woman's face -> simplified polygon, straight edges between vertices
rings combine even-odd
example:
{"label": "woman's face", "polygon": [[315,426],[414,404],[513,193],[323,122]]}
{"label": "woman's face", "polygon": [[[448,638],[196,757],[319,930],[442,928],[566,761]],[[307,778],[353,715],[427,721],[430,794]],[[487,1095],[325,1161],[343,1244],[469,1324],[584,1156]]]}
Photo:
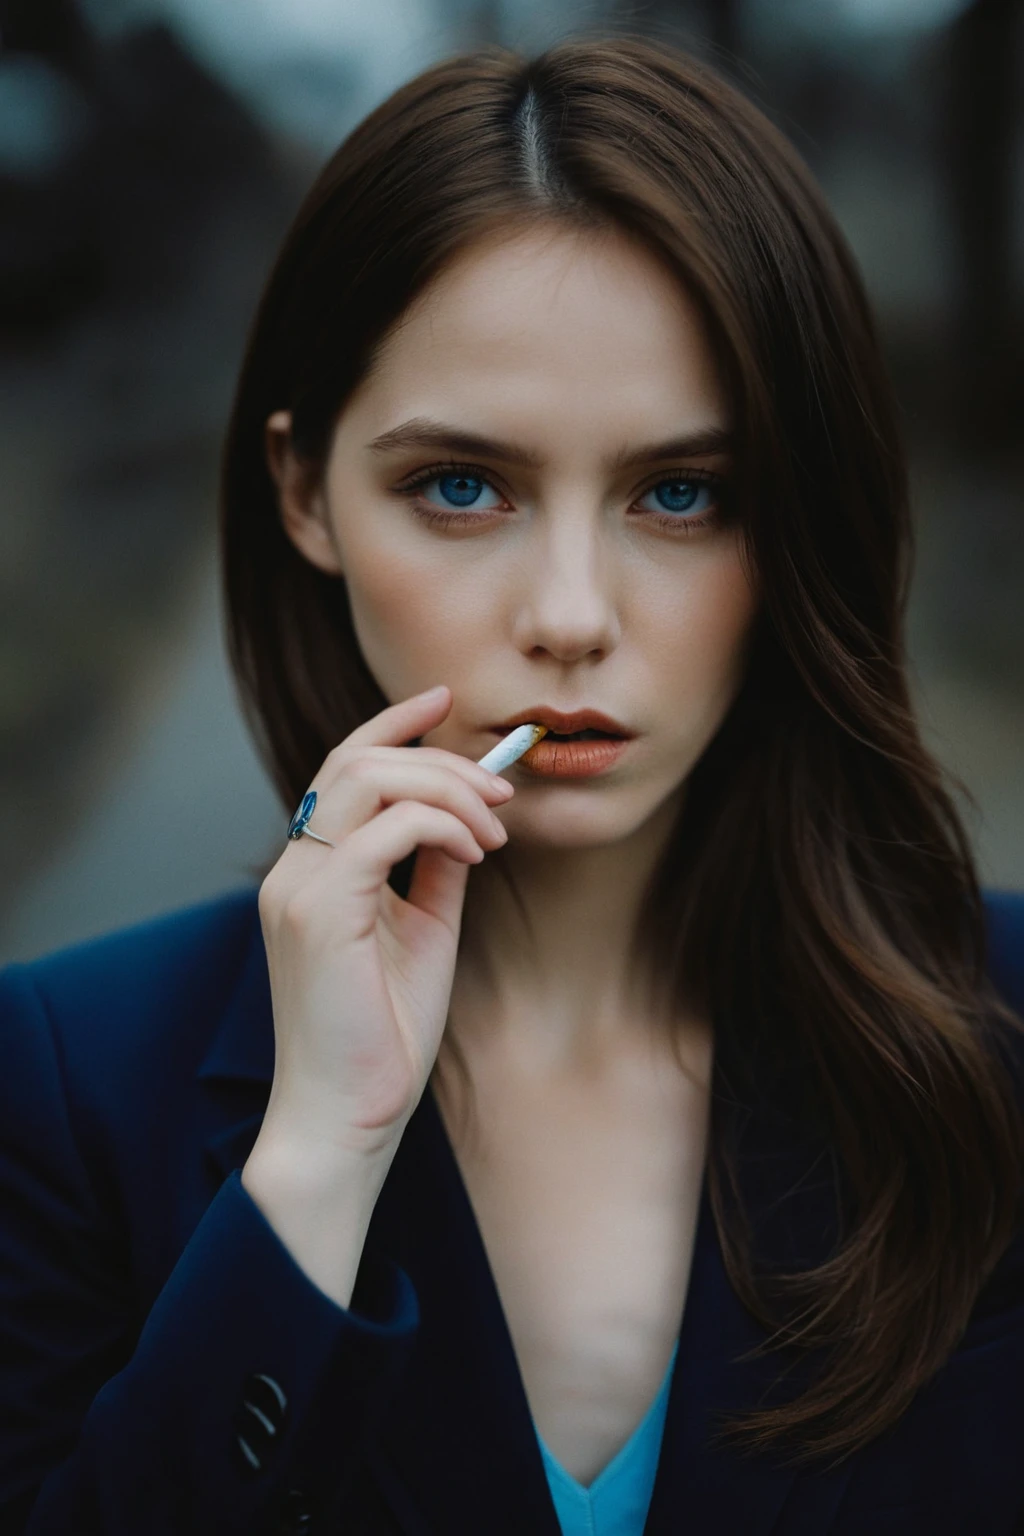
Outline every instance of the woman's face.
{"label": "woman's face", "polygon": [[425,742],[478,760],[500,739],[491,728],[543,705],[564,712],[596,709],[635,734],[612,767],[590,778],[538,777],[520,764],[507,771],[518,793],[501,815],[513,841],[564,847],[618,842],[678,794],[737,694],[757,599],[741,562],[739,530],[728,520],[729,500],[714,476],[729,474],[727,401],[699,315],[672,274],[642,247],[616,232],[590,236],[547,229],[478,244],[445,270],[403,317],[339,418],[322,485],[306,496],[281,453],[288,417],[274,417],[284,521],[294,543],[318,567],[344,576],[363,656],[392,703],[441,682],[453,690],[453,709]]}

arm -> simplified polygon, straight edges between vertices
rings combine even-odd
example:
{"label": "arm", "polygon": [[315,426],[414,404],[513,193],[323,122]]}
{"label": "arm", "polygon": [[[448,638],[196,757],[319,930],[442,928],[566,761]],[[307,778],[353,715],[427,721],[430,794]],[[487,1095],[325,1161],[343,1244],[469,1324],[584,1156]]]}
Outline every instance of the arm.
{"label": "arm", "polygon": [[[0,1528],[30,1536],[66,1536],[86,1530],[102,1536],[198,1536],[268,1529],[279,1499],[298,1485],[315,1500],[327,1474],[334,1494],[345,1481],[404,1364],[419,1321],[416,1297],[408,1277],[391,1262],[348,1254],[355,1287],[348,1308],[321,1291],[281,1240],[236,1173],[227,1180],[206,1211],[147,1317],[136,1315],[127,1260],[130,1238],[97,1195],[76,1149],[53,1031],[27,969],[12,967],[0,979],[0,1353],[5,1360],[0,1392]],[[252,1419],[241,1406],[256,1372],[272,1379],[286,1403],[257,1447],[258,1469],[242,1454],[237,1435]],[[362,1202],[352,1201],[351,1246],[365,1240]]]}

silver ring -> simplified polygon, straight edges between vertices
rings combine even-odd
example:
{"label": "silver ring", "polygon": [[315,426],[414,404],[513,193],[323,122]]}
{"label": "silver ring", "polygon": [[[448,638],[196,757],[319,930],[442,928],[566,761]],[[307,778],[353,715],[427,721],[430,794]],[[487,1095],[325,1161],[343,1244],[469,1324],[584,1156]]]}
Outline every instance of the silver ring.
{"label": "silver ring", "polygon": [[311,790],[306,793],[299,807],[292,817],[287,830],[287,839],[292,840],[298,840],[301,836],[305,835],[327,846],[334,848],[335,843],[311,831],[308,825],[317,802],[317,792]]}

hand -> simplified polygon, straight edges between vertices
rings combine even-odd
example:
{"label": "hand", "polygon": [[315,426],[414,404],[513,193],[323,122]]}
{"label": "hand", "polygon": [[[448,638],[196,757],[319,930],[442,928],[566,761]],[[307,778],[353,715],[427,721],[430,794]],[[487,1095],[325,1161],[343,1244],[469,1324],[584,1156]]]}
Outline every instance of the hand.
{"label": "hand", "polygon": [[[449,1005],[468,870],[508,837],[490,806],[507,802],[514,790],[506,780],[447,750],[402,745],[436,727],[451,710],[451,691],[445,688],[416,696],[379,712],[331,751],[310,786],[319,796],[310,829],[336,843],[334,850],[305,836],[288,844],[260,887],[259,910],[268,959],[276,1044],[273,1087],[259,1139],[265,1145],[313,1148],[327,1156],[393,1152],[427,1082],[441,1042]],[[387,883],[391,868],[418,849],[407,900],[398,896]]]}

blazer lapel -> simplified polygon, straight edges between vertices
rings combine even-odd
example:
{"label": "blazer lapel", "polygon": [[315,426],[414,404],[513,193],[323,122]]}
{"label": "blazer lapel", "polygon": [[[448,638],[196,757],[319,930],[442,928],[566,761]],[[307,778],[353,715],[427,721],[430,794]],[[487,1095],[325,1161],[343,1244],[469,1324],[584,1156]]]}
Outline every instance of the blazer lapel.
{"label": "blazer lapel", "polygon": [[[810,1477],[773,1456],[746,1453],[741,1446],[711,1444],[720,1418],[784,1399],[777,1382],[790,1357],[774,1352],[750,1359],[749,1352],[764,1343],[768,1334],[740,1302],[727,1277],[705,1178],[693,1260],[671,1387],[661,1454],[644,1536],[676,1536],[683,1521],[693,1536],[729,1531],[755,1536],[786,1532],[786,1536],[815,1536],[828,1529],[852,1467],[849,1463],[832,1474],[815,1473]],[[789,1396],[809,1374],[806,1368],[787,1377]]]}
{"label": "blazer lapel", "polygon": [[383,1486],[393,1476],[404,1486],[431,1532],[487,1531],[489,1536],[560,1536],[517,1360],[479,1229],[429,1082],[404,1135],[375,1210],[367,1238],[404,1268],[418,1291],[421,1324],[402,1386],[382,1426],[376,1459]]}
{"label": "blazer lapel", "polygon": [[243,1166],[251,1151],[265,1112],[274,1066],[273,1019],[265,947],[254,900],[251,931],[236,983],[197,1075],[201,1085],[201,1131],[211,1195],[232,1171]]}
{"label": "blazer lapel", "polygon": [[[818,1354],[799,1359],[792,1350],[750,1355],[770,1335],[740,1301],[729,1280],[715,1226],[705,1174],[692,1267],[668,1406],[662,1452],[644,1536],[675,1536],[683,1519],[692,1533],[744,1532],[744,1536],[816,1536],[829,1529],[854,1465],[850,1460],[830,1471],[787,1466],[782,1455],[750,1451],[744,1443],[713,1443],[721,1419],[792,1399],[822,1363]],[[808,1125],[799,1069],[791,1060],[770,1060],[770,1046],[762,1046],[743,1068],[727,1020],[716,1021],[712,1108],[717,1132],[730,1142],[759,1269],[772,1272],[809,1268],[823,1262],[835,1244],[840,1224],[835,1170],[828,1138]]]}

